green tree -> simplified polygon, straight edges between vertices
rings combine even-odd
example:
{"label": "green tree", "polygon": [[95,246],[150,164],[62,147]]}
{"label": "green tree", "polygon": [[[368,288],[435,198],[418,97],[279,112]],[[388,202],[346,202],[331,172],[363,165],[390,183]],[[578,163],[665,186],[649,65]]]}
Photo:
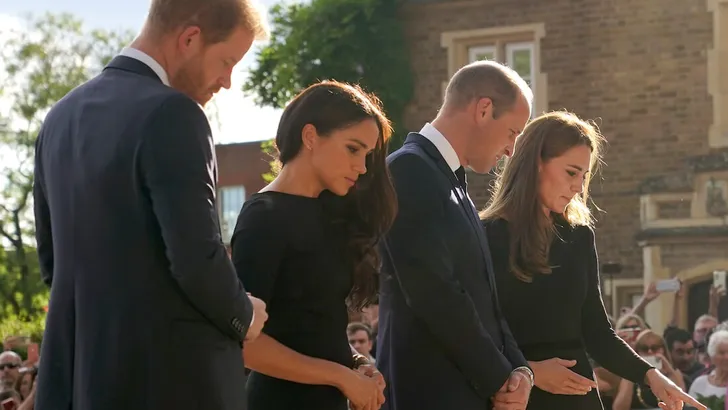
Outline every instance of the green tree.
{"label": "green tree", "polygon": [[[40,17],[28,17],[25,26],[19,30],[5,30],[0,37],[0,82],[2,86],[0,102],[9,104],[9,110],[3,113],[0,122],[0,189],[0,303],[0,318],[19,318],[37,324],[37,316],[42,313],[48,297],[46,287],[41,283],[34,241],[34,226],[32,214],[33,157],[35,140],[44,116],[55,103],[70,91],[96,74],[132,37],[131,32],[112,32],[104,30],[86,30],[81,21],[69,14],[47,14]],[[0,329],[8,329],[18,325],[2,325]]]}
{"label": "green tree", "polygon": [[281,166],[279,161],[277,159],[277,150],[275,144],[275,139],[272,139],[261,142],[261,151],[270,157],[270,171],[262,175],[262,177],[266,183],[272,182],[275,178],[280,170]]}
{"label": "green tree", "polygon": [[309,3],[280,4],[271,8],[272,30],[271,41],[257,53],[257,66],[252,70],[243,87],[244,91],[253,94],[259,105],[281,108],[303,88],[320,80],[331,79],[359,84],[368,91],[373,92],[380,98],[388,115],[395,125],[396,135],[390,144],[390,150],[401,144],[404,133],[400,128],[406,106],[412,97],[413,83],[407,48],[398,14],[398,0],[313,0]]}

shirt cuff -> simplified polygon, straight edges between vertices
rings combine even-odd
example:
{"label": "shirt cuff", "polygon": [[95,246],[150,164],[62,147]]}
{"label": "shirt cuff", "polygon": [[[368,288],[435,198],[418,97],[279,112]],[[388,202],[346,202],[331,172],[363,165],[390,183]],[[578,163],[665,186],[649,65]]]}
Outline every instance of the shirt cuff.
{"label": "shirt cuff", "polygon": [[533,372],[529,367],[525,366],[521,366],[516,368],[513,371],[513,373],[518,372],[524,373],[527,377],[529,381],[531,389],[534,385],[535,380]]}

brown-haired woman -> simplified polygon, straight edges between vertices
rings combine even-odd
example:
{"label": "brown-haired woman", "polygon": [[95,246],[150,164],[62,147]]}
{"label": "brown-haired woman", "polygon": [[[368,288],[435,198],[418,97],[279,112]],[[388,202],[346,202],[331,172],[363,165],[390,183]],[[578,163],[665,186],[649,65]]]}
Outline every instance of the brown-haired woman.
{"label": "brown-haired woman", "polygon": [[674,408],[682,408],[682,401],[704,408],[642,359],[615,334],[604,308],[600,292],[598,262],[590,211],[587,205],[589,180],[600,160],[602,138],[594,126],[567,112],[552,112],[538,117],[528,124],[515,144],[514,153],[497,180],[492,201],[480,215],[488,235],[502,311],[519,346],[534,372],[536,385],[531,394],[528,409],[558,410],[595,409],[602,408],[587,353],[601,365],[619,376],[639,383],[646,381],[658,397]]}
{"label": "brown-haired woman", "polygon": [[[639,333],[635,341],[635,349],[638,354],[655,367],[663,374],[670,379],[677,385],[684,389],[684,379],[681,372],[675,370],[664,338],[652,330],[646,329]],[[621,379],[614,400],[612,410],[649,409],[653,409],[658,407],[658,400],[652,392],[643,385],[637,384],[625,379]]]}
{"label": "brown-haired woman", "polygon": [[360,309],[377,301],[379,261],[377,243],[391,225],[396,212],[395,195],[386,166],[386,142],[391,134],[391,127],[376,98],[351,85],[326,80],[311,86],[299,94],[286,108],[281,118],[276,138],[282,168],[276,179],[244,204],[232,237],[232,258],[240,278],[250,293],[266,302],[269,318],[259,338],[243,347],[246,366],[253,370],[247,384],[250,410],[289,409],[347,410],[347,398],[355,409],[377,410],[383,402],[382,383],[353,370],[355,363],[346,333],[348,321],[347,308]]}

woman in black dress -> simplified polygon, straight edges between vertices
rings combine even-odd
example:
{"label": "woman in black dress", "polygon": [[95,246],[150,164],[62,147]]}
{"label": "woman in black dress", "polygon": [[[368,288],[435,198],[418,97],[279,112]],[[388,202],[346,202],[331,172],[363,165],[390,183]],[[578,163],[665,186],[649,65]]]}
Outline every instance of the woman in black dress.
{"label": "woman in black dress", "polygon": [[246,289],[267,304],[268,319],[259,338],[244,347],[245,365],[252,370],[247,385],[250,410],[347,410],[347,398],[355,410],[377,410],[383,402],[383,381],[378,373],[372,378],[354,369],[358,357],[354,356],[347,339],[348,309],[360,309],[377,301],[379,257],[376,245],[392,223],[396,210],[395,196],[386,166],[386,142],[391,134],[391,127],[376,98],[351,85],[327,81],[309,87],[298,95],[283,111],[276,138],[281,170],[275,180],[245,203],[239,216],[231,242],[233,262]]}
{"label": "woman in black dress", "polygon": [[501,308],[513,334],[535,375],[535,384],[529,400],[528,410],[581,410],[602,409],[588,355],[607,369],[619,376],[637,383],[646,383],[667,408],[681,409],[684,402],[703,407],[641,358],[615,334],[607,316],[600,293],[598,261],[590,212],[587,205],[589,180],[600,159],[601,136],[593,126],[572,114],[552,111],[531,121],[516,142],[514,153],[496,182],[492,201],[480,215],[489,239]]}

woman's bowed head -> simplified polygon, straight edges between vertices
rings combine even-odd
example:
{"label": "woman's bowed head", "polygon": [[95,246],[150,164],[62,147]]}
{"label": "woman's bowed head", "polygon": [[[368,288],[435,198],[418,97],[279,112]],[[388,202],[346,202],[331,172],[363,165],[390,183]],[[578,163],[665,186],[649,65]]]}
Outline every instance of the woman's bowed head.
{"label": "woman's bowed head", "polygon": [[[550,273],[547,251],[543,253],[541,244],[548,243],[553,232],[554,217],[570,224],[592,226],[593,220],[587,202],[589,197],[588,188],[591,179],[601,161],[601,153],[604,139],[595,125],[565,111],[554,111],[540,116],[530,122],[516,141],[513,155],[496,182],[492,201],[481,214],[481,219],[504,218],[509,221],[512,243],[519,244],[512,256],[512,267],[515,274],[524,281],[531,281],[532,272]],[[531,261],[526,267],[516,262],[520,260]],[[518,253],[525,257],[518,259]]]}
{"label": "woman's bowed head", "polygon": [[[317,197],[325,190],[341,198],[327,201],[337,208],[336,215],[346,224],[350,241],[348,247],[353,257],[355,283],[348,302],[351,308],[358,310],[373,303],[377,297],[379,260],[377,244],[393,223],[397,209],[396,196],[386,164],[386,145],[392,134],[391,123],[384,113],[380,101],[375,95],[367,93],[358,86],[335,81],[322,81],[306,88],[292,100],[283,112],[276,135],[276,143],[281,170],[276,179],[278,184],[292,185],[304,196]],[[297,181],[294,185],[286,181]]]}

